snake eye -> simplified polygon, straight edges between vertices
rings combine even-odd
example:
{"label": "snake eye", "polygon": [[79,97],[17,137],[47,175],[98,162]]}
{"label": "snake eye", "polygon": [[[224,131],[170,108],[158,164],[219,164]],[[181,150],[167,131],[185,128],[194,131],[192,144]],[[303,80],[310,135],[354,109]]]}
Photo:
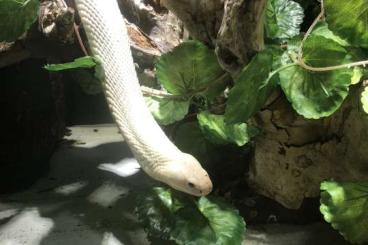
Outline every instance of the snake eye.
{"label": "snake eye", "polygon": [[188,186],[191,188],[195,188],[195,186],[192,182],[188,182]]}

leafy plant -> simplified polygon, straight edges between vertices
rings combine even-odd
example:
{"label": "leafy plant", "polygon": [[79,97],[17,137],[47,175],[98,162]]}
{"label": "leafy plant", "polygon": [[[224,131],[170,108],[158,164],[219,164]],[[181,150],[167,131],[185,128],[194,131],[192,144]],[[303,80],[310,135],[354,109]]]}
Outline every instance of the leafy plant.
{"label": "leafy plant", "polygon": [[368,22],[368,6],[366,0],[355,0],[351,1],[337,0],[325,0],[324,5],[326,12],[326,20],[331,30],[340,36],[344,39],[348,40],[351,44],[355,46],[368,48],[368,34],[367,30]]}
{"label": "leafy plant", "polygon": [[266,23],[265,27],[268,38],[278,38],[280,39],[291,38],[298,35],[300,31],[300,26],[303,21],[304,16],[304,12],[302,7],[296,2],[289,0],[268,0],[266,8]]}
{"label": "leafy plant", "polygon": [[277,81],[273,78],[271,74],[274,61],[274,53],[270,50],[265,50],[265,51],[258,53],[246,67],[242,71],[235,83],[235,86],[230,91],[225,114],[225,121],[228,123],[238,123],[247,121],[252,116],[261,108],[277,84]]}
{"label": "leafy plant", "polygon": [[[306,118],[311,118],[316,119],[333,114],[341,105],[347,95],[353,74],[353,69],[344,69],[333,71],[329,71],[318,73],[310,71],[300,66],[292,66],[285,69],[280,72],[280,84],[282,89],[295,110]],[[321,36],[313,35],[305,41],[303,50],[304,62],[309,65],[314,66],[327,66],[341,64],[347,61],[347,51],[335,41]]]}
{"label": "leafy plant", "polygon": [[54,72],[67,71],[72,70],[71,75],[78,83],[82,89],[86,94],[94,95],[100,93],[102,89],[101,83],[97,75],[97,70],[94,74],[85,69],[94,68],[98,63],[93,57],[89,56],[85,56],[75,59],[74,61],[60,64],[48,64],[43,67],[50,72]]}
{"label": "leafy plant", "polygon": [[183,43],[170,52],[161,56],[156,65],[156,74],[157,78],[162,85],[170,93],[162,98],[158,98],[161,96],[147,96],[146,100],[152,113],[158,122],[164,125],[171,124],[184,118],[188,112],[189,105],[202,100],[206,104],[222,93],[226,86],[226,82],[229,78],[219,65],[214,52],[201,43],[196,41],[191,41]]}
{"label": "leafy plant", "polygon": [[225,124],[225,116],[221,115],[210,114],[210,113],[206,111],[198,114],[197,117],[199,124],[203,134],[209,140],[215,144],[225,144],[234,143],[239,146],[242,146],[249,142],[251,137],[255,136],[258,132],[258,130],[254,128],[250,127],[245,123],[231,124]]}
{"label": "leafy plant", "polygon": [[211,110],[211,103],[216,97],[222,95],[226,86],[226,81],[230,78],[222,69],[218,63],[214,52],[201,43],[196,41],[189,41],[181,44],[172,51],[162,56],[156,65],[156,76],[168,93],[161,96],[153,94],[146,96],[146,102],[156,120],[163,125],[167,125],[183,119],[188,114],[191,103],[197,111],[197,118],[203,135],[214,144],[226,144],[233,143],[241,146],[247,143],[254,134],[249,131],[247,124],[243,123],[234,124],[225,122],[224,115],[209,114],[208,110]]}
{"label": "leafy plant", "polygon": [[163,98],[152,96],[146,96],[145,98],[147,106],[148,106],[151,112],[157,121],[158,122],[163,125],[168,125],[183,119],[188,112],[190,103],[189,100],[183,100],[175,99]]}
{"label": "leafy plant", "polygon": [[149,236],[159,237],[166,240],[172,240],[179,244],[197,244],[211,244],[232,245],[241,244],[245,228],[245,223],[236,210],[230,205],[218,198],[208,197],[194,198],[167,188],[157,187],[150,191],[139,195],[137,199],[137,213],[140,220],[146,228]]}
{"label": "leafy plant", "polygon": [[355,243],[362,243],[368,241],[368,235],[367,231],[368,223],[368,183],[337,182],[333,181],[326,181],[321,184],[321,203],[320,210],[327,222],[331,223],[332,227],[336,229],[349,241]]}
{"label": "leafy plant", "polygon": [[189,41],[183,43],[170,52],[161,56],[159,61],[156,65],[156,76],[159,81],[170,94],[189,97],[199,95],[207,97],[211,99],[221,93],[224,88],[226,78],[225,73],[217,62],[217,59],[213,51],[208,49],[204,44],[196,41]]}
{"label": "leafy plant", "polygon": [[194,156],[203,164],[207,163],[217,156],[218,151],[216,145],[212,143],[206,138],[201,129],[198,122],[194,121],[183,123],[177,126],[173,139],[176,145],[184,152],[190,153]]}
{"label": "leafy plant", "polygon": [[368,89],[366,86],[365,88],[361,95],[361,101],[363,108],[364,112],[367,113],[368,113]]}
{"label": "leafy plant", "polygon": [[78,58],[71,62],[60,64],[49,64],[44,67],[46,69],[53,72],[66,70],[70,69],[83,68],[91,68],[95,67],[97,63],[93,57],[89,56],[85,56],[85,57]]}
{"label": "leafy plant", "polygon": [[39,4],[39,0],[1,0],[0,3],[0,42],[4,41],[9,42],[15,41],[18,38],[30,28],[30,27],[37,19]]}

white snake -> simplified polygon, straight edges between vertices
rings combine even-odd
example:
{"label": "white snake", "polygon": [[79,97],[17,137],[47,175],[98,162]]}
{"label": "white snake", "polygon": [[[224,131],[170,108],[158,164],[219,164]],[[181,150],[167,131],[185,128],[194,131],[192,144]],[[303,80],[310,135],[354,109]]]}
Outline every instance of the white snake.
{"label": "white snake", "polygon": [[130,48],[126,25],[120,12],[116,0],[74,0],[87,36],[92,54],[100,63],[104,92],[111,111],[122,134],[142,168],[148,175],[157,180],[163,182],[176,189],[197,196],[207,195],[212,189],[212,183],[207,173],[193,156],[182,152],[171,142],[153,118],[144,101],[140,88]]}

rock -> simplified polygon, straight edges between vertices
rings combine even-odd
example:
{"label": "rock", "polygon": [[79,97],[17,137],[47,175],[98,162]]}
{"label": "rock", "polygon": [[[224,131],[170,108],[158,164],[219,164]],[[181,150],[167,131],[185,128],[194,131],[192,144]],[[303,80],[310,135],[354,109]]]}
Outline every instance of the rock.
{"label": "rock", "polygon": [[258,117],[258,123],[264,130],[264,134],[256,139],[255,155],[250,167],[249,184],[258,192],[279,202],[287,208],[298,209],[305,197],[316,197],[320,194],[319,187],[322,180],[332,179],[339,181],[359,181],[368,180],[368,154],[368,125],[367,116],[362,112],[360,100],[360,88],[352,90],[348,98],[340,109],[331,117],[318,120],[307,120],[297,115],[285,99],[281,98],[267,110],[262,111]]}

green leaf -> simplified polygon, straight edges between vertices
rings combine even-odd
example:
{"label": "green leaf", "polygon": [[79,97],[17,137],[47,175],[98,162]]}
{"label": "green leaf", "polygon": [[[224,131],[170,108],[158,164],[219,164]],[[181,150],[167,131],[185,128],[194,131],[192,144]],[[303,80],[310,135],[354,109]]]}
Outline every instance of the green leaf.
{"label": "green leaf", "polygon": [[245,224],[244,220],[240,217],[238,211],[222,200],[209,197],[202,197],[198,200],[197,205],[200,211],[207,219],[211,228],[216,235],[217,240],[215,244],[230,244],[228,245],[236,244],[240,244],[242,240],[245,229]]}
{"label": "green leaf", "polygon": [[60,64],[49,64],[44,67],[46,69],[50,71],[60,71],[69,69],[84,68],[91,68],[95,67],[97,63],[96,62],[93,57],[89,56],[85,56],[85,57],[78,58],[71,62]]}
{"label": "green leaf", "polygon": [[163,239],[175,241],[177,244],[208,245],[214,244],[223,245],[234,245],[241,244],[245,228],[245,222],[235,209],[230,205],[218,198],[210,198],[202,197],[198,199],[172,190],[168,188],[157,187],[148,192],[139,194],[137,209],[138,216],[150,236],[155,236]]}
{"label": "green leaf", "polygon": [[324,6],[326,14],[326,20],[329,26],[332,31],[340,36],[344,39],[348,40],[352,45],[362,47],[368,48],[368,5],[366,0],[352,0],[348,1],[344,0],[324,0]]}
{"label": "green leaf", "polygon": [[178,126],[175,133],[174,139],[175,143],[179,148],[181,150],[188,153],[193,155],[202,163],[206,163],[212,159],[210,158],[215,158],[217,152],[214,145],[209,142],[204,136],[197,122],[187,122],[189,123],[184,123]]}
{"label": "green leaf", "polygon": [[364,72],[362,68],[358,67],[354,67],[353,70],[353,72],[351,80],[351,85],[353,85],[357,84],[361,81],[363,76],[364,76]]}
{"label": "green leaf", "polygon": [[276,80],[274,79],[269,80],[269,75],[272,69],[274,54],[267,50],[257,54],[252,60],[241,72],[238,78],[235,82],[235,86],[230,90],[225,113],[225,122],[231,124],[245,122],[256,112],[261,109],[264,104],[276,85]]}
{"label": "green leaf", "polygon": [[333,33],[328,27],[328,25],[325,21],[318,23],[315,28],[311,34],[311,36],[321,36],[334,41],[340,45],[344,47],[347,47],[351,45],[349,43]]}
{"label": "green leaf", "polygon": [[0,0],[0,42],[5,41],[10,42],[14,41],[29,29],[32,24],[37,20],[39,4],[39,0]]}
{"label": "green leaf", "polygon": [[215,144],[223,144],[234,143],[238,145],[238,146],[242,146],[249,142],[251,137],[256,134],[256,130],[248,127],[248,125],[244,123],[234,124],[226,124],[224,121],[224,115],[219,115],[211,114],[208,112],[200,112],[197,116],[200,127],[203,133],[208,140]]}
{"label": "green leaf", "polygon": [[202,43],[195,41],[189,41],[183,43],[176,47],[173,51],[161,56],[160,59],[156,65],[156,75],[161,84],[164,86],[167,91],[174,95],[178,95],[189,96],[195,94],[202,94],[211,98],[215,97],[214,91],[218,93],[222,91],[218,87],[224,87],[225,82],[228,78],[218,63],[216,56],[213,51],[209,49]]}
{"label": "green leaf", "polygon": [[[323,22],[318,23],[315,28],[311,34],[311,36],[320,36],[334,41],[340,45],[347,48],[351,45],[349,43],[333,33],[328,27],[327,23],[323,21]],[[354,67],[353,74],[351,81],[351,84],[357,84],[361,79],[363,75],[363,72],[362,68],[358,67]],[[351,51],[350,55],[355,56],[354,59],[359,60],[361,60],[365,58],[361,51],[359,50],[354,50],[350,49],[349,51]]]}
{"label": "green leaf", "polygon": [[303,49],[303,55],[304,61],[308,64],[312,66],[320,66],[318,67],[338,65],[343,63],[347,53],[346,49],[333,40],[320,36],[310,36],[304,44]]}
{"label": "green leaf", "polygon": [[159,123],[163,125],[168,125],[175,122],[183,119],[188,112],[189,106],[190,105],[189,101],[176,100],[168,98],[164,98],[147,96],[148,97],[144,97],[147,105],[153,115],[157,121]]}
{"label": "green leaf", "polygon": [[266,22],[265,27],[267,36],[272,39],[277,38],[281,39],[290,38],[298,35],[300,31],[300,26],[303,21],[304,16],[304,12],[302,7],[297,3],[293,1],[289,0],[268,0],[266,8]]}
{"label": "green leaf", "polygon": [[137,199],[136,211],[138,218],[147,232],[149,236],[157,237],[166,240],[170,240],[170,235],[172,228],[175,224],[174,218],[172,214],[172,210],[175,210],[176,206],[174,206],[171,196],[171,190],[167,190],[163,188],[155,188],[151,190],[153,191],[140,193],[138,194]]}
{"label": "green leaf", "polygon": [[361,101],[364,112],[368,114],[368,87],[365,87],[364,90],[361,95]]}
{"label": "green leaf", "polygon": [[[341,105],[348,93],[350,84],[352,83],[353,69],[344,69],[326,72],[310,72],[299,66],[293,66],[280,71],[280,84],[285,94],[295,110],[306,118],[315,119],[328,116],[334,113]],[[341,64],[349,61],[346,50],[337,43],[330,39],[319,36],[311,36],[306,41],[303,48],[304,60],[306,64],[317,67],[323,67]]]}
{"label": "green leaf", "polygon": [[333,181],[326,181],[321,184],[321,203],[320,210],[327,222],[331,223],[332,227],[337,230],[349,241],[353,243],[361,243],[368,242],[368,197],[368,183],[337,182]]}
{"label": "green leaf", "polygon": [[175,225],[171,234],[171,239],[175,241],[178,245],[199,245],[216,244],[216,234],[212,231],[211,227],[208,223],[208,221],[198,209],[194,202],[190,204],[186,203],[187,207],[177,212],[176,217],[176,221]]}

